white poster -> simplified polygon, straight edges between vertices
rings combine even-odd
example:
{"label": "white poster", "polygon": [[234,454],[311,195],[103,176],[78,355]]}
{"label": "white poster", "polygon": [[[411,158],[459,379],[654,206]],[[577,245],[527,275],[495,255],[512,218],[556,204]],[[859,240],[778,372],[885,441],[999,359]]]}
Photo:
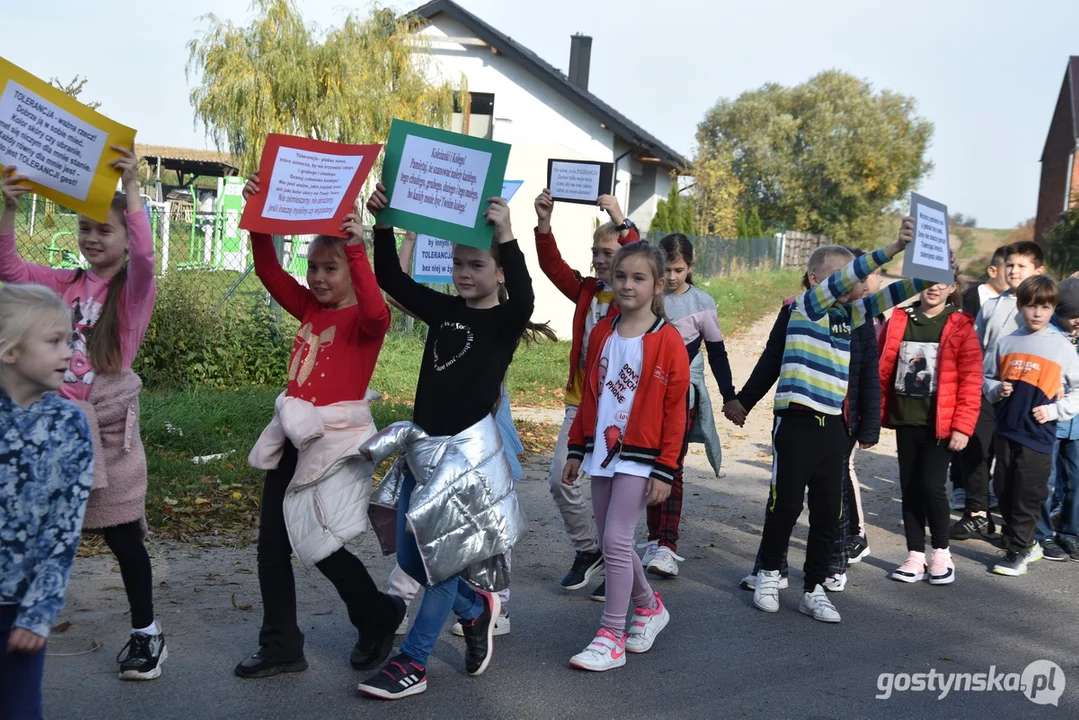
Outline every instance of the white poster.
{"label": "white poster", "polygon": [[911,215],[914,219],[914,239],[905,250],[904,255],[903,274],[907,277],[935,283],[951,284],[955,280],[951,265],[951,258],[948,233],[948,216],[946,206],[914,193],[911,194]]}
{"label": "white poster", "polygon": [[390,200],[391,208],[471,228],[475,226],[480,203],[487,199],[482,197],[492,153],[436,141],[410,134],[404,141],[397,182]]}
{"label": "white poster", "polygon": [[453,243],[427,235],[419,234],[416,239],[414,250],[414,257],[413,276],[418,282],[435,283],[447,283],[452,282],[453,263]]}
{"label": "white poster", "polygon": [[107,133],[56,106],[11,79],[0,96],[0,165],[16,165],[17,172],[42,185],[62,192],[85,202],[106,143]]}
{"label": "white poster", "polygon": [[342,203],[345,195],[363,159],[362,155],[334,155],[281,147],[275,160],[262,217],[277,220],[326,220],[334,217]]}
{"label": "white poster", "polygon": [[551,166],[550,188],[552,197],[559,199],[568,199],[592,202],[596,201],[599,195],[601,166],[597,164],[586,164],[558,161],[552,161]]}

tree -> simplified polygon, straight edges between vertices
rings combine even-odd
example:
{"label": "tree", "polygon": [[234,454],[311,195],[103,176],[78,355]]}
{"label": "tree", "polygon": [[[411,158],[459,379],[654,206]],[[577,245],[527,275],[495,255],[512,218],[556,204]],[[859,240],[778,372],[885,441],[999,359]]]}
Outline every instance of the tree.
{"label": "tree", "polygon": [[880,212],[905,196],[933,166],[924,156],[934,129],[931,123],[915,114],[916,100],[887,90],[875,92],[868,82],[835,69],[821,73],[801,85],[786,87],[773,83],[743,94],[736,100],[721,99],[697,126],[698,164],[702,159],[725,158],[739,182],[738,203],[742,208],[757,208],[764,227],[785,227],[829,235],[835,242],[850,243],[873,232]]}
{"label": "tree", "polygon": [[188,43],[189,59],[185,70],[200,74],[200,82],[189,95],[197,121],[201,121],[218,148],[226,147],[244,172],[256,169],[267,133],[286,133],[336,142],[363,143],[384,141],[394,118],[440,127],[449,126],[456,88],[449,82],[431,82],[428,78],[430,52],[421,35],[413,33],[420,21],[413,17],[396,17],[391,10],[375,7],[370,17],[362,18],[350,13],[341,25],[322,34],[317,27],[306,25],[294,0],[252,0],[257,15],[247,27],[238,27],[213,15],[203,16],[210,29]]}
{"label": "tree", "polygon": [[668,197],[658,201],[656,214],[653,218],[649,230],[666,234],[675,232],[691,235],[697,233],[696,205],[692,196],[687,196],[680,191],[677,176],[672,176]]}
{"label": "tree", "polygon": [[701,142],[701,135],[698,131],[698,146],[691,170],[694,177],[694,185],[697,225],[700,234],[732,237],[736,231],[738,215],[738,200],[741,190],[741,184],[733,170],[729,154],[723,149],[704,146]]}
{"label": "tree", "polygon": [[953,213],[949,218],[950,225],[951,224],[958,227],[973,228],[977,227],[977,221],[975,217],[971,216],[965,216],[961,213]]}
{"label": "tree", "polygon": [[[50,84],[56,88],[76,99],[78,99],[88,80],[87,78],[77,75],[68,83],[63,83],[56,77],[50,78]],[[94,111],[101,106],[100,102],[79,101]]]}
{"label": "tree", "polygon": [[1079,207],[1073,207],[1060,215],[1057,223],[1050,228],[1045,237],[1045,244],[1048,250],[1047,257],[1049,269],[1058,277],[1064,278],[1079,270]]}

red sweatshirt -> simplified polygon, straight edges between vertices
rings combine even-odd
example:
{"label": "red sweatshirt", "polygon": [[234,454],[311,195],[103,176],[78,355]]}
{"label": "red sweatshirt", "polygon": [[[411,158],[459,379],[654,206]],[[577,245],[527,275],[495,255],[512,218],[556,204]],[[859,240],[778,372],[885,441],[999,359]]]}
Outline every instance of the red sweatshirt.
{"label": "red sweatshirt", "polygon": [[386,333],[390,324],[390,313],[377,283],[363,244],[346,245],[344,249],[358,303],[342,309],[329,309],[319,303],[312,292],[280,267],[271,236],[252,232],[251,237],[256,273],[273,298],[290,314],[300,320],[301,326],[295,339],[289,366],[287,396],[305,399],[318,407],[338,402],[364,399]]}

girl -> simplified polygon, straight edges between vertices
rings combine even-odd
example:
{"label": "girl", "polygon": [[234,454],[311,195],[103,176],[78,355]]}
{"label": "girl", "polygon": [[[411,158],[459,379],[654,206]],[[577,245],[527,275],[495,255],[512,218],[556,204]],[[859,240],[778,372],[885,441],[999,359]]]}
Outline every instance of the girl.
{"label": "girl", "polygon": [[723,453],[716,431],[708,391],[704,383],[703,361],[695,362],[703,342],[707,349],[708,359],[725,404],[735,399],[735,389],[713,298],[692,284],[693,246],[685,234],[673,233],[662,238],[659,245],[666,254],[664,306],[668,320],[681,335],[686,346],[691,366],[691,391],[685,399],[687,414],[686,430],[670,495],[664,503],[649,507],[647,512],[649,536],[642,562],[647,572],[667,578],[677,577],[679,573],[678,562],[684,559],[676,554],[683,494],[683,464],[691,434],[696,433],[705,443],[708,459],[718,477]]}
{"label": "girl", "polygon": [[[556,444],[548,478],[550,489],[575,550],[575,559],[560,584],[564,590],[579,590],[603,569],[603,556],[599,549],[595,523],[579,488],[562,482],[568,434],[580,402],[590,333],[599,321],[618,312],[617,306],[612,306],[611,271],[613,257],[621,245],[640,240],[635,226],[622,212],[615,198],[610,195],[601,195],[596,202],[612,219],[599,226],[593,234],[592,263],[595,277],[586,277],[569,266],[561,256],[551,229],[551,220],[554,204],[550,191],[545,188],[535,201],[537,220],[535,236],[538,261],[543,272],[560,291],[575,304],[567,386],[565,390],[565,416]],[[604,601],[604,585],[600,584],[591,594],[593,599]]]}
{"label": "girl", "polygon": [[59,295],[40,285],[7,285],[0,288],[0,568],[0,718],[43,718],[41,695],[47,637],[65,600],[65,590],[77,547],[92,480],[93,446],[86,417],[76,406],[53,393],[61,387],[72,356],[70,313]]}
{"label": "girl", "polygon": [[59,394],[78,403],[87,416],[95,446],[94,482],[82,528],[101,532],[118,562],[130,606],[131,636],[117,658],[121,680],[147,680],[159,677],[167,652],[163,631],[154,618],[151,562],[143,543],[146,534],[145,499],[147,486],[146,459],[138,427],[140,378],[130,369],[148,326],[156,295],[153,235],[140,195],[137,177],[138,158],[131,149],[112,147],[120,156],[109,164],[119,171],[124,193],[116,196],[103,224],[84,216],[79,216],[78,246],[90,269],[58,270],[24,262],[18,257],[13,230],[18,201],[28,190],[13,166],[3,172],[4,215],[0,219],[0,282],[43,284],[60,294],[73,315],[74,341],[72,358]]}
{"label": "girl", "polygon": [[[297,624],[295,586],[291,561],[293,550],[332,582],[348,609],[349,618],[360,634],[349,660],[355,669],[368,670],[381,664],[390,653],[395,629],[404,616],[404,602],[380,592],[360,559],[342,547],[362,530],[354,518],[367,516],[361,500],[348,493],[321,492],[309,505],[298,494],[335,478],[324,473],[346,452],[375,433],[368,403],[368,385],[390,322],[390,313],[376,283],[362,240],[363,228],[358,214],[347,215],[341,228],[349,239],[318,235],[309,248],[306,288],[281,268],[270,235],[251,233],[255,271],[273,298],[302,324],[294,341],[286,391],[278,400],[274,419],[250,455],[251,465],[266,470],[258,542],[258,571],[264,611],[258,651],[235,667],[235,675],[248,679],[304,670],[303,635]],[[317,416],[316,426],[325,428],[325,433],[309,444],[289,429],[299,414]],[[253,174],[244,188],[245,198],[260,191],[258,174]],[[332,538],[310,529],[327,526]]]}
{"label": "girl", "polygon": [[[686,396],[689,386],[689,364],[680,333],[664,319],[664,252],[648,243],[638,242],[624,246],[613,259],[614,295],[622,310],[618,318],[601,320],[590,336],[583,398],[570,431],[563,483],[574,484],[581,469],[591,475],[593,507],[607,570],[605,609],[597,636],[583,651],[569,659],[572,666],[597,672],[625,665],[625,652],[646,653],[670,618],[660,596],[650,586],[632,544],[634,530],[647,505],[657,505],[667,500],[679,470],[686,425]],[[632,598],[634,617],[628,636],[625,631],[627,609]]]}
{"label": "girl", "polygon": [[[879,369],[882,392],[882,424],[896,430],[902,497],[902,510],[908,553],[906,561],[890,575],[891,579],[912,584],[928,577],[931,584],[950,584],[956,577],[949,549],[949,503],[945,487],[952,453],[962,451],[974,429],[981,407],[982,355],[971,317],[960,311],[961,296],[955,284],[936,284],[921,291],[919,303],[894,312],[882,331]],[[928,520],[933,551],[927,564],[925,550],[925,525]]]}
{"label": "girl", "polygon": [[[489,250],[455,245],[453,278],[458,297],[447,295],[418,284],[400,268],[392,228],[377,221],[377,215],[389,205],[384,188],[380,183],[366,206],[375,218],[375,272],[382,289],[428,327],[414,405],[413,423],[430,437],[456,436],[489,416],[499,398],[501,385],[520,338],[525,333],[535,303],[525,259],[513,235],[508,206],[500,196],[488,199],[487,221],[494,225],[494,242]],[[491,659],[493,630],[502,606],[498,595],[473,588],[458,575],[430,585],[415,537],[407,529],[407,518],[416,481],[409,470],[404,475],[398,504],[397,557],[399,566],[415,580],[426,585],[421,605],[400,651],[382,670],[359,685],[360,693],[384,699],[398,699],[425,692],[427,660],[451,611],[461,619],[466,646],[466,669],[471,676],[484,673]],[[504,282],[508,297],[500,304],[500,287]]]}

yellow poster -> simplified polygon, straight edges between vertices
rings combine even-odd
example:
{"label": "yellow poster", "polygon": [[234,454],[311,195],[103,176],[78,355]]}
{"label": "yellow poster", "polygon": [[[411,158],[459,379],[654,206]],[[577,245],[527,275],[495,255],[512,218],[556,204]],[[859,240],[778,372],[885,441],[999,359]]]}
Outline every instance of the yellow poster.
{"label": "yellow poster", "polygon": [[0,165],[16,166],[16,172],[29,178],[35,192],[100,222],[106,221],[110,202],[115,193],[120,173],[108,165],[120,155],[111,148],[112,144],[133,149],[135,130],[119,124],[92,110],[56,88],[0,57]]}

